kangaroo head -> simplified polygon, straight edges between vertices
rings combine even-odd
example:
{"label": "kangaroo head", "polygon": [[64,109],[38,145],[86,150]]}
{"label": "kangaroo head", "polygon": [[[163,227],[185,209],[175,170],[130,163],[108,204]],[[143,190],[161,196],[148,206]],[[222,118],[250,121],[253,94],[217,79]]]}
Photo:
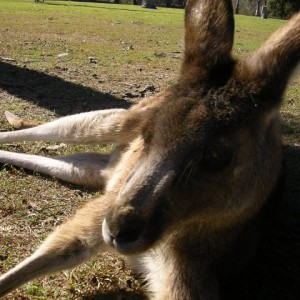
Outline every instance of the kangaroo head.
{"label": "kangaroo head", "polygon": [[229,226],[240,224],[254,215],[265,202],[276,183],[280,169],[281,147],[278,108],[288,80],[300,57],[300,14],[296,15],[287,25],[278,31],[255,53],[243,61],[235,61],[231,55],[234,25],[231,0],[189,0],[186,10],[185,27],[185,54],[178,82],[166,91],[133,107],[131,111],[137,114],[136,122],[139,132],[123,154],[114,174],[108,183],[107,192],[111,197],[111,206],[103,223],[103,232],[104,240],[121,252],[127,254],[142,252],[155,244],[158,240],[171,235],[188,235],[190,230],[203,234]]}

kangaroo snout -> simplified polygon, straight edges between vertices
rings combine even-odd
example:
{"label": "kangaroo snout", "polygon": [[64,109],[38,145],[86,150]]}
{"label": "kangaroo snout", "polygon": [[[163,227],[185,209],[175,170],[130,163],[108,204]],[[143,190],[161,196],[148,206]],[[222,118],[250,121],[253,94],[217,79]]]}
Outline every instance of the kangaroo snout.
{"label": "kangaroo snout", "polygon": [[103,221],[102,232],[104,240],[107,244],[113,247],[118,251],[124,254],[141,252],[147,249],[163,232],[163,226],[168,216],[167,201],[168,195],[172,189],[172,184],[174,177],[174,172],[167,169],[165,165],[161,163],[159,169],[149,173],[143,173],[144,166],[142,165],[135,170],[134,174],[130,173],[128,177],[115,200],[115,202]]}

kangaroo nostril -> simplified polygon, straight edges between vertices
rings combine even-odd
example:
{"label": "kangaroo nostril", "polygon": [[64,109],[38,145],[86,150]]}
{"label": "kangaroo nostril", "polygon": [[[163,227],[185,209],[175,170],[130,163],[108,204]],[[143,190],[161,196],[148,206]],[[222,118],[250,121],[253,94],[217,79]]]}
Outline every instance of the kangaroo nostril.
{"label": "kangaroo nostril", "polygon": [[108,216],[105,220],[104,227],[104,237],[106,236],[105,241],[108,241],[119,244],[132,243],[137,240],[138,240],[140,236],[143,232],[145,227],[145,221],[141,218],[139,216],[130,214],[131,215],[124,215]]}
{"label": "kangaroo nostril", "polygon": [[144,230],[144,225],[138,224],[130,224],[130,226],[126,226],[120,229],[115,238],[116,242],[119,243],[130,243],[136,241]]}

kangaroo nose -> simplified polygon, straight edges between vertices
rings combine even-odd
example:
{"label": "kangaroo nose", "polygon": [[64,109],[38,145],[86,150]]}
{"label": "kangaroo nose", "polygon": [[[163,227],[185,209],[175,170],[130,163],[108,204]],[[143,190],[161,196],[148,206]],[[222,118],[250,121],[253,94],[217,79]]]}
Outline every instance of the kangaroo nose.
{"label": "kangaroo nose", "polygon": [[145,222],[142,218],[137,215],[131,215],[112,216],[110,213],[104,220],[102,229],[103,233],[103,237],[105,242],[118,249],[121,245],[130,244],[136,242],[142,234],[144,230],[145,226]]}
{"label": "kangaroo nose", "polygon": [[131,219],[126,225],[121,228],[120,229],[117,233],[115,238],[117,243],[130,243],[136,241],[139,237],[143,231],[144,227],[144,222],[140,219]]}

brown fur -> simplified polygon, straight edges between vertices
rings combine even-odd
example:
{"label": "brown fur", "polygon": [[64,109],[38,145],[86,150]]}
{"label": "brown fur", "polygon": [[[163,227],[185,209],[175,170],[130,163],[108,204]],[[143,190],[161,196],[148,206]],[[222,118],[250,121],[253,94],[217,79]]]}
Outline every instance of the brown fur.
{"label": "brown fur", "polygon": [[72,218],[56,230],[42,245],[33,256],[0,278],[0,296],[35,277],[79,264],[107,246],[127,256],[132,265],[145,277],[149,285],[149,298],[157,300],[210,300],[219,299],[219,279],[239,269],[253,252],[259,235],[261,221],[266,216],[264,212],[269,199],[277,184],[281,169],[281,144],[280,121],[278,109],[288,80],[300,59],[300,14],[294,16],[288,24],[277,32],[255,53],[244,61],[235,61],[231,55],[233,40],[233,14],[230,0],[189,0],[186,10],[185,56],[178,82],[167,90],[149,99],[145,99],[128,111],[119,111],[108,114],[100,113],[100,119],[88,124],[80,121],[84,117],[78,116],[73,119],[61,119],[66,131],[50,131],[49,136],[74,141],[74,137],[87,143],[111,140],[119,144],[119,148],[107,165],[102,174],[106,184],[103,196],[89,203]]}

